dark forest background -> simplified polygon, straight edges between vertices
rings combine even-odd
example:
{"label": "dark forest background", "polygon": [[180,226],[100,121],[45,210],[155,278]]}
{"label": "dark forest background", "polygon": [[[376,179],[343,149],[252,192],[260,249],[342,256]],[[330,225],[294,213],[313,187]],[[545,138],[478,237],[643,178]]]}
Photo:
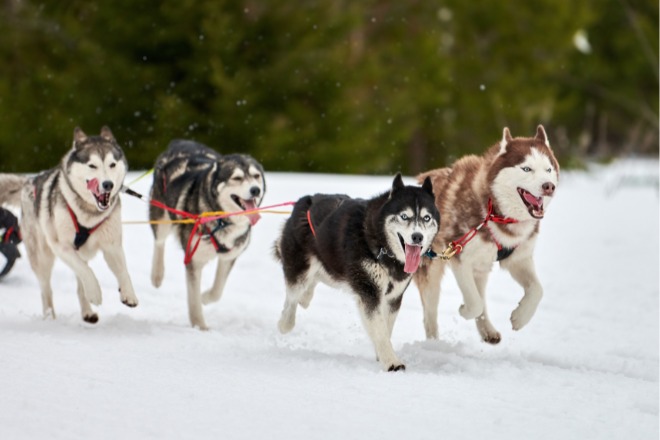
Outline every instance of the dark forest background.
{"label": "dark forest background", "polygon": [[70,146],[75,125],[92,135],[108,124],[127,153],[132,169],[147,169],[172,138],[192,138],[224,152],[246,152],[263,162],[267,170],[354,173],[412,173],[447,164],[465,153],[478,153],[499,140],[504,126],[510,127],[514,135],[533,136],[537,124],[543,123],[563,166],[578,166],[586,160],[634,154],[658,155],[658,0],[584,0],[576,2],[551,0],[485,2],[458,0],[425,1],[377,0],[284,1],[163,0],[67,1],[2,0],[0,19],[0,172],[30,172],[52,167]]}

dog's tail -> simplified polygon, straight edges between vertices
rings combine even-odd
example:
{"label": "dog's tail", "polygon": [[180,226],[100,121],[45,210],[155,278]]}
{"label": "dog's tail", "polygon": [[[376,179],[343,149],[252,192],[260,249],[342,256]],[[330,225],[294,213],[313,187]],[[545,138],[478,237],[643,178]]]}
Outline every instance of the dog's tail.
{"label": "dog's tail", "polygon": [[12,205],[17,207],[20,206],[21,190],[27,181],[27,177],[15,174],[4,174],[0,173],[0,205],[7,204]]}

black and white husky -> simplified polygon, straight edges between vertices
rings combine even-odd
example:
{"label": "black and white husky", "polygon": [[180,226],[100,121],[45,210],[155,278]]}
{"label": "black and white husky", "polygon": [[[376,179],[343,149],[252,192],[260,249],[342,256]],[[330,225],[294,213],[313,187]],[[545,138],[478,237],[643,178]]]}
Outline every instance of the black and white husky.
{"label": "black and white husky", "polygon": [[126,265],[125,255],[122,246],[121,203],[119,195],[128,167],[125,155],[108,127],[103,127],[99,136],[88,136],[79,128],[75,128],[73,136],[73,147],[63,158],[60,165],[30,178],[12,175],[0,175],[0,202],[21,203],[21,230],[30,264],[40,283],[44,317],[55,317],[50,279],[56,256],[74,271],[78,282],[77,291],[83,319],[90,323],[96,323],[99,319],[89,303],[100,306],[102,298],[100,285],[88,263],[100,250],[111,270],[118,279],[121,302],[130,307],[135,307],[138,303]]}
{"label": "black and white husky", "polygon": [[438,338],[437,315],[441,281],[447,264],[451,267],[463,296],[464,303],[458,311],[466,319],[474,319],[481,338],[488,343],[496,344],[502,338],[489,319],[485,300],[488,275],[494,263],[499,262],[524,289],[524,295],[510,318],[514,330],[519,330],[531,320],[544,293],[536,274],[533,253],[541,220],[555,192],[559,174],[559,166],[551,148],[544,128],[539,125],[535,137],[512,137],[508,129],[504,127],[502,140],[480,156],[467,156],[460,159],[451,167],[433,170],[417,176],[419,180],[432,179],[437,206],[444,220],[435,240],[436,251],[451,246],[457,253],[448,260],[437,259],[421,268],[415,275],[415,281],[420,291],[424,312],[424,322],[427,338]]}
{"label": "black and white husky", "polygon": [[406,368],[394,352],[391,342],[393,326],[401,304],[402,296],[422,258],[429,250],[439,226],[440,218],[436,208],[430,179],[425,180],[422,187],[404,186],[401,176],[396,175],[391,190],[369,200],[353,199],[345,195],[318,194],[304,197],[298,200],[275,246],[275,254],[282,262],[286,287],[286,297],[278,329],[284,334],[294,329],[297,305],[306,308],[311,301],[316,284],[320,282],[347,290],[355,295],[362,320],[382,365],[388,372]]}
{"label": "black and white husky", "polygon": [[[195,215],[207,212],[220,212],[233,213],[253,210],[259,206],[265,193],[265,181],[263,166],[250,156],[242,154],[222,155],[202,144],[187,140],[174,140],[156,161],[150,199],[163,203],[169,207]],[[230,272],[236,260],[248,246],[252,226],[261,218],[257,212],[232,216],[206,224],[199,231],[200,243],[186,269],[189,318],[192,326],[204,330],[208,329],[203,314],[202,305],[219,300]],[[152,225],[155,242],[151,277],[154,287],[160,287],[165,274],[164,263],[164,247],[167,236],[172,232],[176,233],[182,246],[186,249],[194,224],[172,224],[167,221],[181,219],[178,215],[153,205],[150,209],[150,220],[163,222]],[[214,258],[218,258],[215,279],[211,288],[200,295],[202,268]]]}

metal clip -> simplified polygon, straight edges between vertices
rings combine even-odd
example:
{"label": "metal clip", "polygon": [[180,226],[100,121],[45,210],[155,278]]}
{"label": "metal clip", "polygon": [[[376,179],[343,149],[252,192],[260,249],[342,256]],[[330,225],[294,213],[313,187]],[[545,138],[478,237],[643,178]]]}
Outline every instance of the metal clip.
{"label": "metal clip", "polygon": [[454,255],[461,252],[463,247],[459,244],[455,244],[450,242],[446,249],[441,253],[439,257],[443,260],[447,260],[451,259]]}

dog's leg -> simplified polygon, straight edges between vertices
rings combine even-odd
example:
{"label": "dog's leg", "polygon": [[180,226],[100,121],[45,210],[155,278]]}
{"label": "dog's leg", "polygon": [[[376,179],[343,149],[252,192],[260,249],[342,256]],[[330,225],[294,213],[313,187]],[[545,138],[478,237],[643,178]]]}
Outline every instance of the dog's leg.
{"label": "dog's leg", "polygon": [[519,330],[527,324],[533,316],[543,296],[543,289],[537,277],[533,261],[532,256],[515,261],[506,267],[510,272],[515,281],[519,283],[524,289],[524,295],[518,306],[512,313],[511,317],[512,329]]}
{"label": "dog's leg", "polygon": [[403,293],[398,296],[398,297],[394,299],[390,299],[387,301],[388,307],[385,312],[387,319],[390,340],[393,332],[393,328],[401,306],[403,297]]}
{"label": "dog's leg", "polygon": [[309,306],[314,295],[314,291],[316,286],[316,283],[311,283],[306,289],[304,293],[302,295],[300,300],[299,301],[299,305],[305,309],[307,309]]}
{"label": "dog's leg", "polygon": [[90,303],[85,295],[83,285],[80,279],[77,279],[77,293],[79,300],[80,305],[82,317],[84,321],[89,323],[94,324],[98,322],[98,316],[92,309]]}
{"label": "dog's leg", "polygon": [[483,312],[475,321],[479,333],[484,341],[491,344],[498,344],[501,340],[501,335],[495,328],[489,318],[487,311],[486,292],[486,288],[489,272],[483,271],[477,271],[475,274],[475,281],[483,303]]}
{"label": "dog's leg", "polygon": [[101,289],[99,283],[92,270],[84,260],[82,260],[78,254],[70,244],[64,244],[58,243],[52,247],[55,254],[66,264],[73,270],[79,280],[81,281],[85,296],[91,304],[99,306],[102,302]]}
{"label": "dog's leg", "polygon": [[56,317],[53,304],[53,294],[51,284],[52,269],[54,265],[55,257],[46,244],[37,251],[31,251],[31,243],[28,243],[27,235],[25,235],[26,239],[26,246],[28,250],[28,258],[32,269],[37,276],[41,291],[42,305],[44,318],[52,317],[54,320]]}
{"label": "dog's leg", "polygon": [[37,220],[31,204],[23,205],[23,215],[21,219],[21,229],[29,263],[38,280],[40,286],[43,312],[44,318],[56,318],[53,303],[53,294],[50,280],[55,260],[55,256],[47,243],[38,227]]}
{"label": "dog's leg", "polygon": [[452,269],[459,287],[463,296],[464,304],[459,307],[459,312],[462,317],[466,319],[474,319],[482,314],[484,308],[482,299],[479,293],[471,265],[460,262],[452,262]]}
{"label": "dog's leg", "polygon": [[387,301],[383,301],[371,311],[367,310],[362,301],[358,301],[358,306],[364,326],[374,346],[378,359],[386,371],[394,371],[405,370],[405,366],[398,358],[395,353],[391,343],[388,319],[389,313],[382,309],[386,308],[389,309],[389,305]]}
{"label": "dog's leg", "polygon": [[202,302],[204,305],[218,301],[221,297],[229,274],[236,260],[226,261],[218,258],[215,278],[212,287],[203,293],[202,298]]}
{"label": "dog's leg", "polygon": [[202,267],[200,267],[193,262],[190,262],[186,267],[187,292],[188,296],[188,305],[189,317],[191,325],[200,329],[201,330],[209,330],[204,319],[200,292],[201,284]]}
{"label": "dog's leg", "polygon": [[422,303],[424,315],[424,326],[427,339],[438,339],[438,329],[437,316],[440,293],[441,283],[444,273],[446,263],[439,261],[434,261],[426,266],[424,272],[415,275],[414,279],[419,291]]}
{"label": "dog's leg", "polygon": [[128,272],[124,252],[120,245],[115,246],[110,246],[104,249],[103,250],[103,254],[108,266],[118,280],[120,297],[122,303],[129,307],[135,307],[139,304]]}
{"label": "dog's leg", "polygon": [[[165,269],[164,266],[164,252],[166,240],[172,228],[170,224],[165,223],[163,224],[158,224],[152,225],[152,229],[154,236],[154,246],[151,277],[152,285],[157,288],[161,286],[164,276]],[[167,216],[165,215],[159,220],[167,220]]]}
{"label": "dog's leg", "polygon": [[286,296],[284,305],[278,325],[279,331],[284,334],[289,332],[294,328],[295,324],[297,307],[299,303],[304,296],[309,286],[309,282],[303,283],[289,283],[287,280],[286,285]]}

